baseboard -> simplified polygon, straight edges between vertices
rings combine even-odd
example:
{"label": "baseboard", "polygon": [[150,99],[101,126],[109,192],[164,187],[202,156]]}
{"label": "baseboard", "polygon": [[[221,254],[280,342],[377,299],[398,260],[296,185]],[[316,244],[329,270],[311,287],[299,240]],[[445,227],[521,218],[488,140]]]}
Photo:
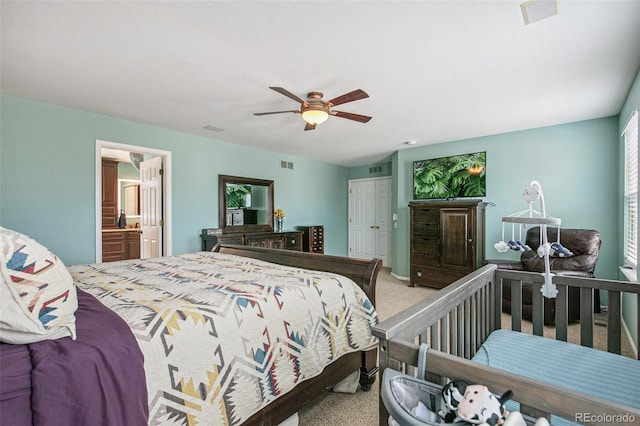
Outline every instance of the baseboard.
{"label": "baseboard", "polygon": [[409,277],[400,276],[392,272],[391,271],[390,275],[396,279],[403,281],[409,281]]}

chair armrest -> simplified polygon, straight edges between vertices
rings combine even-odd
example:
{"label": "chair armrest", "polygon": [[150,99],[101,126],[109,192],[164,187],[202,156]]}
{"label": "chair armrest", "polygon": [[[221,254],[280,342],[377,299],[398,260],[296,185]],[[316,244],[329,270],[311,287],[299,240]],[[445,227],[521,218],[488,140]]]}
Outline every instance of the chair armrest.
{"label": "chair armrest", "polygon": [[523,265],[520,261],[516,260],[494,259],[486,259],[483,261],[483,265],[490,264],[495,264],[499,270],[500,269],[517,270],[522,271],[524,270]]}

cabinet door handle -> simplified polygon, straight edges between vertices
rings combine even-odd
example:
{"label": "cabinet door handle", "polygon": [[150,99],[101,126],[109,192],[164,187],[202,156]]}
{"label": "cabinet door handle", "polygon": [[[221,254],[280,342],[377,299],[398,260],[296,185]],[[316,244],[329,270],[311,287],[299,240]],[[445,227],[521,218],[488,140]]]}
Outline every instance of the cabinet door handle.
{"label": "cabinet door handle", "polygon": [[370,229],[375,229],[373,225],[372,226],[371,224]]}

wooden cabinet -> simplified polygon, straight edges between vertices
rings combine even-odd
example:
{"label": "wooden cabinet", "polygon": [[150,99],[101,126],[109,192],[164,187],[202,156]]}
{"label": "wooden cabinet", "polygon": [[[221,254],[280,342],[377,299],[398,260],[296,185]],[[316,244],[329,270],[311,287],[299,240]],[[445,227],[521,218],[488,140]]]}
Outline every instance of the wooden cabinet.
{"label": "wooden cabinet", "polygon": [[131,259],[136,259],[140,258],[140,235],[136,229],[115,229],[102,232],[102,261],[106,262]]}
{"label": "wooden cabinet", "polygon": [[303,234],[299,232],[284,232],[285,236],[285,249],[289,250],[298,251],[302,251],[303,247]]}
{"label": "wooden cabinet", "polygon": [[414,202],[410,203],[410,226],[411,286],[419,285],[436,288],[442,288],[481,266],[485,250],[485,211],[486,203],[476,200],[454,201]]}
{"label": "wooden cabinet", "polygon": [[302,231],[284,231],[280,232],[267,232],[245,233],[234,233],[215,235],[201,235],[203,251],[210,251],[217,243],[228,244],[233,244],[289,250],[302,251]]}
{"label": "wooden cabinet", "polygon": [[139,259],[140,257],[141,244],[140,241],[140,234],[137,232],[133,232],[129,231],[127,234],[126,246],[127,254],[127,259]]}
{"label": "wooden cabinet", "polygon": [[324,226],[297,226],[296,229],[303,231],[302,240],[302,250],[306,252],[311,252],[315,253],[324,254]]}
{"label": "wooden cabinet", "polygon": [[119,228],[117,223],[118,217],[117,203],[118,191],[117,184],[118,182],[118,162],[102,159],[102,229],[108,229]]}

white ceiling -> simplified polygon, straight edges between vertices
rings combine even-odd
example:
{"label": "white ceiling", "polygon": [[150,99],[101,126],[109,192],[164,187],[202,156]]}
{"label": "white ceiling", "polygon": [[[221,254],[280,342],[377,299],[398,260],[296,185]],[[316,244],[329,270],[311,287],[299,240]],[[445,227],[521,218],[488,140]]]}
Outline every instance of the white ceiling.
{"label": "white ceiling", "polygon": [[[416,140],[416,146],[609,116],[618,114],[640,64],[640,0],[614,1],[563,0],[560,14],[525,27],[518,0],[486,1],[118,1],[1,1],[1,88],[4,93],[236,143],[347,166],[384,162],[407,141]],[[374,117],[366,124],[336,117],[306,133],[300,115],[288,114],[253,116],[254,112],[298,109],[296,102],[269,89],[279,85],[304,98],[309,91],[323,91],[327,100],[360,87],[371,96],[335,109]],[[203,128],[208,124],[225,130],[217,133]]]}

